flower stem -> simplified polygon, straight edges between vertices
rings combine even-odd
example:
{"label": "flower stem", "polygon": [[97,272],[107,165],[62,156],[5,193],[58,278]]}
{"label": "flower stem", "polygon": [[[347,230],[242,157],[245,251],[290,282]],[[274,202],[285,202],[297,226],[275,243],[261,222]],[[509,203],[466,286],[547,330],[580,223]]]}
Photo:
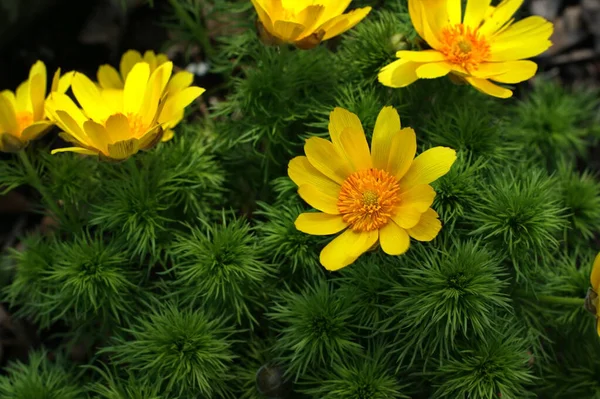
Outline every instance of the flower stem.
{"label": "flower stem", "polygon": [[536,301],[554,304],[568,305],[577,306],[583,306],[585,302],[585,298],[568,297],[564,297],[548,295],[539,295],[535,297]]}
{"label": "flower stem", "polygon": [[65,221],[64,215],[62,211],[59,207],[57,203],[52,197],[46,189],[41,180],[36,170],[30,161],[25,149],[18,152],[21,161],[23,165],[30,184],[40,193],[49,210],[53,213],[55,218]]}

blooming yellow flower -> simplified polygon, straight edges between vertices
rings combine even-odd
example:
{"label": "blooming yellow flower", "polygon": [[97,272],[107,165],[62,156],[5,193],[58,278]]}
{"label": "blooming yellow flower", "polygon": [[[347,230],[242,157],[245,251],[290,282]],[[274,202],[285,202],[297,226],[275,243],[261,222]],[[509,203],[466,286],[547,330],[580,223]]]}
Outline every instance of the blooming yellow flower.
{"label": "blooming yellow flower", "polygon": [[431,207],[436,193],[429,184],[449,171],[456,158],[456,152],[450,148],[440,147],[431,148],[415,158],[416,148],[416,137],[413,128],[401,128],[399,115],[393,107],[385,107],[381,111],[376,121],[370,150],[359,118],[345,109],[337,108],[330,114],[329,130],[332,142],[314,136],[307,140],[304,147],[306,156],[300,156],[291,160],[288,167],[289,176],[299,188],[298,193],[307,203],[321,212],[302,213],[295,222],[296,228],[303,232],[314,235],[329,235],[342,232],[323,249],[320,255],[321,264],[328,270],[337,270],[354,262],[360,255],[379,243],[384,252],[390,255],[400,255],[408,250],[411,237],[419,241],[429,241],[435,238],[442,226],[437,214]]}
{"label": "blooming yellow flower", "polygon": [[593,293],[591,297],[588,294],[588,300],[592,303],[588,304],[592,309],[595,310],[596,320],[596,326],[598,335],[600,336],[600,308],[598,298],[598,294],[600,291],[600,252],[595,259],[590,277],[590,281]]}
{"label": "blooming yellow flower", "polygon": [[[45,63],[38,61],[31,67],[28,80],[20,84],[15,92],[8,90],[0,92],[0,152],[15,152],[25,147],[29,141],[37,139],[49,129],[53,123],[47,119],[44,105],[46,100],[47,73]],[[61,77],[59,68],[55,73],[50,91],[63,93],[68,90],[73,72],[67,73]]]}
{"label": "blooming yellow flower", "polygon": [[[145,52],[143,56],[140,52],[133,50],[129,50],[122,55],[118,72],[112,65],[104,65],[100,66],[97,72],[97,76],[98,84],[103,91],[111,92],[123,90],[125,80],[135,64],[142,62],[147,62],[150,68],[150,73],[152,73],[159,67],[169,61],[167,55],[162,53],[156,54],[151,50]],[[179,71],[173,75],[167,85],[165,101],[169,101],[169,98],[175,97],[182,91],[188,89],[193,84],[194,76],[192,73],[185,71]],[[173,128],[180,123],[184,116],[184,108],[173,109],[172,107],[166,107],[166,111],[170,109],[174,112],[165,112],[159,115],[159,122],[163,125],[164,133],[162,137],[162,141],[170,140],[173,136]],[[191,91],[196,92],[196,87]]]}
{"label": "blooming yellow flower", "polygon": [[467,82],[483,93],[497,97],[506,98],[511,97],[513,92],[490,81],[511,84],[527,80],[535,74],[538,65],[525,59],[541,54],[551,46],[550,37],[553,30],[553,24],[538,16],[531,16],[513,24],[513,16],[524,0],[504,0],[496,7],[490,6],[491,0],[468,0],[463,18],[461,15],[461,0],[409,0],[409,12],[416,31],[433,49],[421,51],[398,51],[396,54],[400,59],[386,66],[380,71],[379,80],[382,84],[392,87],[405,87],[420,78],[437,78],[450,74],[453,78]]}
{"label": "blooming yellow flower", "polygon": [[314,48],[322,41],[327,40],[350,29],[367,16],[372,7],[367,7],[353,10],[346,14],[342,14],[349,5],[352,0],[251,0],[259,18],[257,22],[258,29],[263,41],[270,44],[293,43],[299,48],[304,49]]}
{"label": "blooming yellow flower", "polygon": [[53,93],[47,101],[47,109],[57,124],[64,132],[63,137],[68,141],[74,143],[75,147],[56,149],[52,153],[68,151],[118,160],[123,160],[138,152],[153,147],[160,139],[163,133],[163,126],[158,119],[160,114],[172,115],[182,110],[201,94],[202,89],[191,87],[165,100],[165,89],[172,73],[172,62],[165,62],[150,73],[150,65],[145,62],[139,62],[133,66],[127,75],[123,90],[110,92],[102,91],[85,75],[78,73],[72,78],[72,90],[82,110],[67,96],[63,94]]}

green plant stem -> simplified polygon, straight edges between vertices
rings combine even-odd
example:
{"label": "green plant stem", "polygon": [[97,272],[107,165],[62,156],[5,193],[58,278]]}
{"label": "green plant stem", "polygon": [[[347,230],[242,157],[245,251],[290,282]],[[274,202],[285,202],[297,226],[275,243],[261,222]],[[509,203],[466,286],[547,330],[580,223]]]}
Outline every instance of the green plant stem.
{"label": "green plant stem", "polygon": [[556,296],[548,295],[538,295],[532,299],[534,299],[540,302],[565,305],[579,306],[583,306],[585,302],[585,298],[565,297]]}
{"label": "green plant stem", "polygon": [[[169,2],[173,8],[178,18],[192,31],[195,38],[197,39],[204,49],[208,59],[212,62],[212,57],[214,53],[210,41],[207,30],[206,25],[202,25],[202,21],[195,21],[179,2],[178,0],[169,0]],[[198,18],[202,19],[201,14]]]}
{"label": "green plant stem", "polygon": [[63,212],[59,207],[57,203],[48,192],[41,180],[36,170],[30,161],[25,149],[18,152],[21,161],[25,169],[25,171],[30,183],[41,195],[48,208],[53,213],[55,217],[64,221],[66,220]]}

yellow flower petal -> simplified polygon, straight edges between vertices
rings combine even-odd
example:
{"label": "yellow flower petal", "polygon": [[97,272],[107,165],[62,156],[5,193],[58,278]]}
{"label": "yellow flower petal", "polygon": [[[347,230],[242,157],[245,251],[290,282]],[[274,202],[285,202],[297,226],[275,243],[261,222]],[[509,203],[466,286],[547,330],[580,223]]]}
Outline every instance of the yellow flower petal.
{"label": "yellow flower petal", "polygon": [[408,171],[400,181],[400,185],[405,191],[417,185],[429,184],[448,172],[456,159],[456,151],[446,147],[434,147],[424,152],[414,159]]}
{"label": "yellow flower petal", "polygon": [[536,38],[543,39],[547,39],[552,35],[553,29],[553,24],[540,16],[530,16],[511,25],[500,33],[494,35],[491,41],[491,46],[500,45],[504,43],[520,43],[524,38],[529,39]]}
{"label": "yellow flower petal", "polygon": [[88,139],[87,143],[88,142],[92,148],[93,147],[97,149],[102,153],[107,154],[108,136],[106,130],[104,126],[91,120],[84,122],[83,129]]}
{"label": "yellow flower petal", "polygon": [[382,250],[389,255],[400,255],[406,252],[410,246],[410,238],[407,232],[395,223],[391,221],[379,230],[379,240]]}
{"label": "yellow flower petal", "polygon": [[439,219],[439,215],[434,210],[430,208],[424,213],[422,215],[417,225],[412,228],[408,229],[408,234],[413,238],[418,241],[426,242],[434,239],[438,234],[442,227],[441,222]]}
{"label": "yellow flower petal", "polygon": [[[144,125],[149,126],[155,121],[159,119],[159,115],[157,115],[160,101],[165,91],[171,75],[173,66],[172,62],[165,62],[153,71],[149,78],[146,91],[139,114],[142,118]],[[187,93],[190,88],[185,89],[175,93],[175,97],[182,93]],[[185,108],[189,103],[186,103],[181,109]],[[181,99],[181,97],[176,98]]]}
{"label": "yellow flower petal", "polygon": [[420,66],[416,70],[416,74],[419,78],[430,79],[442,77],[447,75],[451,71],[451,67],[445,62],[438,62],[434,63],[427,63]]}
{"label": "yellow flower petal", "polygon": [[306,142],[304,147],[305,153],[309,161],[316,169],[329,178],[341,185],[344,181],[354,170],[349,162],[336,148],[332,143],[324,139],[317,137],[311,137]]}
{"label": "yellow flower petal", "polygon": [[109,117],[105,123],[106,133],[108,137],[109,143],[115,143],[121,141],[125,141],[131,138],[131,134],[129,126],[129,120],[125,115],[121,114],[114,114]]}
{"label": "yellow flower petal", "polygon": [[385,106],[379,113],[375,125],[372,138],[371,147],[371,155],[373,167],[379,169],[387,170],[389,160],[390,162],[390,152],[392,148],[392,143],[395,136],[401,131],[401,125],[400,118],[397,111],[392,106]]}
{"label": "yellow flower petal", "polygon": [[286,42],[292,42],[296,40],[302,34],[304,30],[304,26],[298,23],[294,22],[281,20],[276,20],[273,25],[273,29],[272,33],[280,39]]}
{"label": "yellow flower petal", "polygon": [[461,0],[447,0],[446,5],[448,17],[448,22],[452,25],[460,24],[462,21],[462,11]]}
{"label": "yellow flower petal", "polygon": [[265,28],[266,29],[270,32],[273,32],[273,24],[267,12],[260,3],[259,1],[255,0],[251,0],[252,3],[257,13],[259,19],[262,23]]}
{"label": "yellow flower petal", "polygon": [[499,86],[493,83],[486,79],[482,79],[471,77],[464,77],[465,80],[478,90],[485,94],[500,98],[508,98],[512,96],[512,91]]}
{"label": "yellow flower petal", "polygon": [[86,117],[73,101],[70,97],[62,93],[55,92],[50,95],[48,100],[46,102],[46,110],[52,118],[50,119],[55,119],[56,112],[60,109],[70,115],[75,122],[76,125],[83,126],[83,124],[87,119]]}
{"label": "yellow flower petal", "polygon": [[423,212],[419,211],[417,207],[409,204],[410,205],[401,205],[396,208],[395,213],[392,217],[393,222],[402,228],[407,229],[414,227],[419,221]]}
{"label": "yellow flower petal", "polygon": [[91,80],[81,73],[76,73],[73,78],[72,83],[72,88],[74,95],[86,114],[95,121],[100,123],[110,116],[111,112],[110,108],[107,106],[95,84]]}
{"label": "yellow flower petal", "polygon": [[92,155],[97,156],[98,152],[90,150],[85,148],[77,147],[67,147],[69,148],[64,148],[56,149],[52,150],[51,153],[53,155],[57,153],[66,152],[72,152],[87,155]]}
{"label": "yellow flower petal", "polygon": [[56,110],[56,122],[60,128],[77,140],[79,143],[92,146],[88,138],[83,129],[83,121],[81,125],[80,125],[75,121],[71,114],[62,110]]}
{"label": "yellow flower petal", "polygon": [[185,71],[180,71],[173,75],[173,76],[168,83],[167,87],[167,91],[171,93],[179,91],[184,89],[188,87],[193,83],[194,77],[192,73]]}
{"label": "yellow flower petal", "polygon": [[336,215],[340,214],[337,205],[338,198],[340,190],[332,191],[328,190],[328,186],[324,186],[318,187],[306,184],[299,187],[298,192],[301,198],[314,208],[322,212],[329,214]]}
{"label": "yellow flower petal", "polygon": [[122,80],[118,72],[115,68],[110,65],[103,65],[99,67],[97,74],[97,78],[98,82],[103,89],[123,89],[124,85]]}
{"label": "yellow flower petal", "polygon": [[331,19],[318,28],[324,30],[326,33],[322,40],[327,40],[343,33],[352,28],[368,15],[371,10],[371,7],[365,7],[363,8],[357,9],[350,11],[350,12]]}
{"label": "yellow flower petal", "polygon": [[340,139],[340,147],[348,159],[352,164],[355,170],[360,170],[372,168],[371,156],[366,138],[363,132],[350,128],[346,128],[342,133]]}
{"label": "yellow flower petal", "polygon": [[396,88],[404,87],[409,85],[417,80],[416,69],[423,64],[402,59],[393,62],[382,68],[378,75],[379,82],[386,86]]}
{"label": "yellow flower petal", "polygon": [[537,64],[531,61],[525,60],[520,61],[505,62],[508,70],[504,73],[498,75],[490,76],[489,79],[497,82],[511,84],[518,83],[529,79],[534,76],[537,70]]}
{"label": "yellow flower petal", "polygon": [[441,45],[429,22],[427,15],[431,6],[425,8],[425,3],[421,0],[408,0],[409,13],[414,27],[420,37],[426,41],[432,48],[436,49],[440,47]]}
{"label": "yellow flower petal", "polygon": [[150,72],[152,72],[158,67],[156,54],[155,54],[153,50],[148,50],[144,53],[143,57],[143,61],[147,63],[148,64],[150,68]]}
{"label": "yellow flower petal", "polygon": [[338,215],[333,215],[322,213],[301,213],[295,221],[295,227],[302,232],[313,235],[328,235],[335,234],[349,226],[342,220],[342,216]]}
{"label": "yellow flower petal", "polygon": [[335,271],[351,264],[361,255],[372,247],[377,241],[379,235],[377,230],[366,232],[357,233],[348,229],[331,241],[320,253],[320,262],[328,271]]}
{"label": "yellow flower petal", "polygon": [[129,73],[134,65],[142,61],[142,55],[138,51],[132,50],[128,50],[122,57],[120,63],[120,70],[121,78],[125,81]]}
{"label": "yellow flower petal", "polygon": [[600,287],[600,253],[598,253],[594,261],[591,274],[590,277],[590,282],[593,289],[598,293],[599,293]]}
{"label": "yellow flower petal", "polygon": [[483,35],[488,35],[494,33],[504,26],[522,5],[523,0],[503,0],[492,12],[490,16],[485,20],[479,29],[479,33]]}
{"label": "yellow flower petal", "polygon": [[339,143],[340,137],[343,131],[348,128],[358,131],[364,136],[364,131],[360,120],[357,115],[337,106],[330,114],[328,128],[332,142],[337,145]]}
{"label": "yellow flower petal", "polygon": [[62,69],[58,68],[54,75],[51,88],[51,92],[56,92],[62,94],[66,93],[66,91],[70,88],[75,71],[70,71],[61,76],[61,70]]}
{"label": "yellow flower petal", "polygon": [[410,167],[415,157],[417,145],[416,134],[412,128],[404,128],[394,136],[392,141],[389,158],[386,170],[400,180],[406,173]]}
{"label": "yellow flower petal", "polygon": [[17,122],[16,115],[16,110],[14,109],[13,102],[9,100],[3,92],[0,96],[0,131],[4,131],[9,133],[15,136],[19,134],[19,126]]}
{"label": "yellow flower petal", "polygon": [[108,156],[113,159],[118,160],[123,160],[128,158],[139,151],[139,143],[137,139],[128,139],[130,140],[122,141],[108,145]]}
{"label": "yellow flower petal", "polygon": [[409,190],[402,192],[399,197],[401,206],[407,206],[414,207],[418,211],[422,213],[426,211],[432,204],[434,200],[436,194],[434,190],[431,186],[426,184],[422,184],[413,187]]}
{"label": "yellow flower petal", "polygon": [[33,112],[33,110],[30,98],[29,81],[25,81],[18,86],[16,92],[16,102],[17,104],[16,111],[25,111]]}
{"label": "yellow flower petal", "polygon": [[205,89],[195,86],[191,86],[180,91],[174,95],[168,96],[163,108],[160,113],[158,120],[161,123],[165,123],[181,117],[180,112],[202,94],[205,92]]}
{"label": "yellow flower petal", "polygon": [[396,53],[396,57],[406,60],[420,63],[437,62],[443,61],[447,58],[440,52],[436,50],[410,51],[402,50]]}
{"label": "yellow flower petal", "polygon": [[47,84],[47,71],[44,63],[38,60],[31,68],[29,76],[29,83],[30,99],[32,107],[33,119],[34,121],[38,121],[44,118],[44,104],[46,96]]}
{"label": "yellow flower petal", "polygon": [[324,5],[310,5],[297,14],[295,21],[304,26],[304,30],[300,36],[305,37],[310,34],[314,32],[322,16],[325,9]]}
{"label": "yellow flower petal", "polygon": [[464,25],[473,29],[478,28],[485,17],[492,0],[468,0],[466,6],[463,22]]}
{"label": "yellow flower petal", "polygon": [[1,91],[0,94],[1,95],[5,96],[10,102],[15,110],[15,112],[17,108],[17,104],[15,95],[12,91],[8,90],[3,90],[5,91]]}
{"label": "yellow flower petal", "polygon": [[169,129],[165,130],[163,135],[161,139],[162,142],[166,142],[171,140],[174,136],[174,132],[172,129]]}
{"label": "yellow flower petal", "polygon": [[39,121],[41,122],[36,122],[25,128],[21,134],[21,139],[25,141],[29,141],[37,139],[49,130],[52,125],[52,123],[48,121]]}
{"label": "yellow flower petal", "polygon": [[132,113],[137,114],[140,110],[146,94],[146,90],[150,74],[150,65],[144,62],[136,63],[129,73],[125,81],[124,92],[123,94],[124,98],[124,112],[127,114]]}
{"label": "yellow flower petal", "polygon": [[341,186],[330,179],[316,169],[308,160],[307,156],[298,156],[291,160],[288,165],[288,174],[290,178],[297,186],[301,186],[307,184],[319,187],[324,187],[325,190],[330,191],[340,190]]}
{"label": "yellow flower petal", "polygon": [[[320,0],[318,3],[325,6],[325,10],[322,16],[321,15],[322,20],[328,20],[343,13],[347,9],[351,2],[351,0]],[[292,1],[297,3],[297,0],[292,0]]]}

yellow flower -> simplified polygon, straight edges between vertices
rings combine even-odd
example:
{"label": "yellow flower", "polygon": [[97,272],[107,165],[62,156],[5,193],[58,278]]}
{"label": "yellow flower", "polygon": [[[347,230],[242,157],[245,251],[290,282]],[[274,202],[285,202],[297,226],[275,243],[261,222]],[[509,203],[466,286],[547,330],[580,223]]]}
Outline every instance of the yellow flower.
{"label": "yellow flower", "polygon": [[372,7],[367,7],[353,10],[346,14],[343,13],[352,0],[251,0],[259,18],[257,26],[263,42],[270,44],[293,43],[299,48],[304,49],[314,48],[322,41],[327,40],[350,29],[367,16]]}
{"label": "yellow flower", "polygon": [[47,109],[53,119],[64,132],[62,136],[68,141],[74,143],[75,147],[53,150],[52,153],[68,151],[118,160],[123,160],[138,152],[153,147],[160,139],[163,133],[163,125],[159,120],[159,114],[173,115],[182,110],[201,94],[202,89],[191,87],[165,100],[165,89],[172,73],[172,62],[165,62],[150,73],[150,65],[145,62],[139,62],[133,66],[127,75],[123,90],[109,91],[102,91],[85,75],[78,73],[72,78],[72,90],[82,110],[66,95],[56,93],[52,94],[47,102]]}
{"label": "yellow flower", "polygon": [[590,303],[586,304],[588,309],[594,310],[596,318],[596,326],[598,335],[600,336],[600,307],[598,301],[598,294],[600,291],[600,252],[595,259],[590,277],[590,281],[592,289],[592,295],[588,295],[585,301],[590,301]]}
{"label": "yellow flower", "polygon": [[550,37],[553,30],[553,24],[538,16],[531,16],[513,24],[513,16],[524,0],[504,0],[496,7],[490,6],[491,0],[468,0],[463,18],[461,15],[461,0],[409,0],[409,12],[416,31],[433,49],[421,51],[399,51],[395,54],[400,59],[384,67],[379,74],[379,81],[386,86],[395,87],[405,87],[420,78],[430,79],[448,75],[455,80],[466,81],[480,91],[494,97],[507,98],[512,96],[512,91],[491,82],[512,84],[522,82],[534,76],[538,66],[533,62],[525,59],[541,54],[551,46]]}
{"label": "yellow flower", "polygon": [[[97,72],[97,76],[98,84],[103,91],[113,92],[123,90],[125,80],[135,64],[142,62],[148,63],[151,74],[159,67],[169,61],[167,55],[161,53],[157,54],[150,50],[145,52],[143,57],[139,51],[129,50],[123,54],[120,62],[119,71],[110,65],[104,65],[100,66]],[[188,89],[192,85],[194,77],[192,73],[185,71],[180,71],[174,74],[167,85],[166,92],[167,97],[165,101],[169,101],[169,97],[175,97],[182,91]],[[160,115],[158,120],[163,125],[164,133],[162,137],[162,141],[169,141],[173,136],[173,128],[180,123],[184,116],[184,108],[179,108],[170,113],[166,112]],[[193,88],[192,92],[196,93],[198,88]]]}
{"label": "yellow flower", "polygon": [[316,137],[307,140],[304,147],[306,156],[299,156],[290,161],[287,173],[299,188],[298,193],[307,203],[321,212],[300,214],[295,223],[297,230],[314,235],[329,235],[342,232],[323,249],[320,255],[321,264],[328,270],[337,270],[354,262],[360,255],[379,243],[384,252],[390,255],[400,255],[408,250],[411,237],[419,241],[434,240],[442,226],[437,213],[430,208],[436,195],[430,183],[447,173],[456,159],[456,152],[450,148],[438,147],[427,150],[415,158],[416,148],[416,135],[412,128],[401,128],[400,119],[395,109],[391,107],[385,107],[381,111],[376,121],[370,150],[360,121],[356,115],[340,108],[335,108],[330,115],[329,130],[332,142]]}
{"label": "yellow flower", "polygon": [[[38,61],[31,67],[28,80],[19,85],[15,93],[9,90],[0,92],[0,152],[15,152],[25,147],[29,141],[37,139],[46,132],[52,126],[52,122],[47,119],[45,109],[47,78],[46,66],[42,61]],[[51,92],[65,93],[68,89],[74,72],[67,73],[61,77],[59,68],[53,77]]]}

